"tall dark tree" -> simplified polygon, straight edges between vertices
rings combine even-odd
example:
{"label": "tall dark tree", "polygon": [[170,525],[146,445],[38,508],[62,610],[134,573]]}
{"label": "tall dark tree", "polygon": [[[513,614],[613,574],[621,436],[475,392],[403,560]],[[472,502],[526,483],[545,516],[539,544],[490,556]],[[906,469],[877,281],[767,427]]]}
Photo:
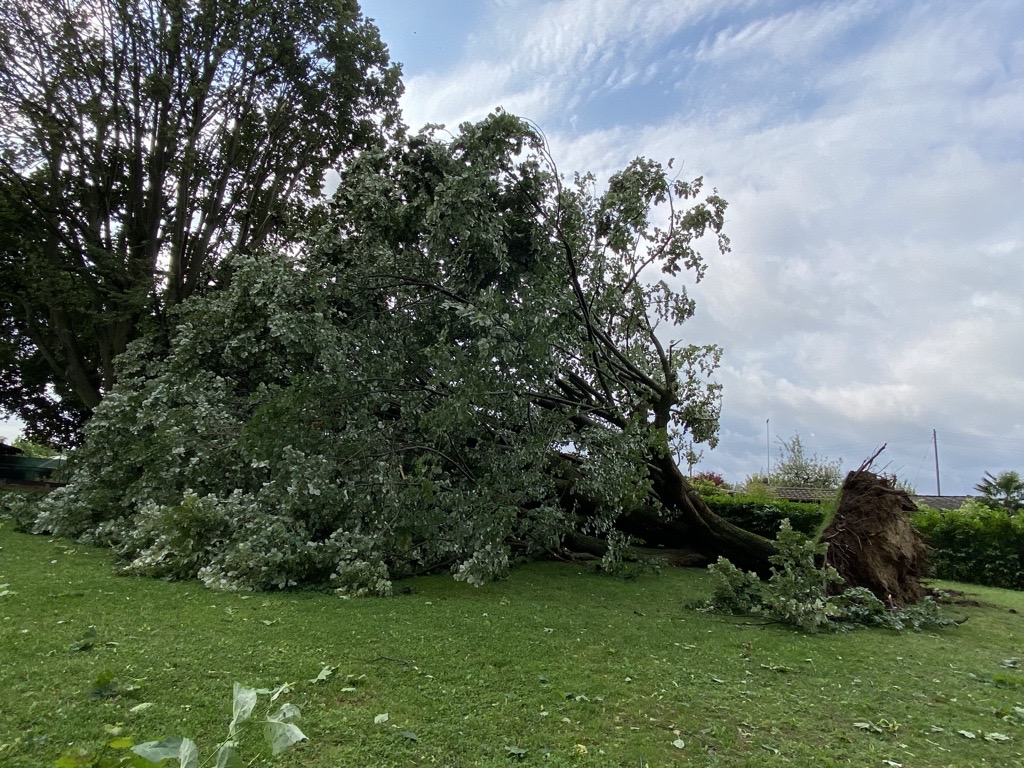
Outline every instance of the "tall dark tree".
{"label": "tall dark tree", "polygon": [[355,0],[240,0],[26,0],[0,6],[0,322],[5,332],[0,351],[0,410],[20,415],[34,432],[67,441],[115,380],[114,360],[148,324],[164,325],[169,310],[201,289],[225,254],[288,243],[314,214],[326,170],[342,165],[357,151],[377,145],[398,123],[399,70],[391,65],[376,28],[363,17]]}

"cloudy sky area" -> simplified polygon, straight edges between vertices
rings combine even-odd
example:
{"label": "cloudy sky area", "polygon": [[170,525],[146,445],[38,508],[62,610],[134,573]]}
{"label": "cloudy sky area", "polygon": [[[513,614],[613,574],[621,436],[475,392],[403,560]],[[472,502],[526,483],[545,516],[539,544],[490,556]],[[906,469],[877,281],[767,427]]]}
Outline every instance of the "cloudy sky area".
{"label": "cloudy sky area", "polygon": [[1017,0],[961,2],[726,0],[363,0],[364,14],[376,20],[394,58],[405,65],[405,119],[411,126],[479,119],[499,105],[542,126],[563,173],[588,170],[603,178],[638,155],[681,162],[684,176],[702,176],[730,202],[728,228],[733,250],[722,257],[708,250],[709,274],[692,291],[699,313],[679,334],[688,341],[720,344],[725,352],[718,378],[724,385],[721,442],[698,466],[737,482],[765,467],[768,442],[775,462],[780,438],[799,433],[810,450],[853,468],[883,442],[889,445],[881,460],[925,494],[937,490],[931,431],[937,430],[942,493],[967,493],[985,471],[1024,470],[1024,37],[1024,5]]}

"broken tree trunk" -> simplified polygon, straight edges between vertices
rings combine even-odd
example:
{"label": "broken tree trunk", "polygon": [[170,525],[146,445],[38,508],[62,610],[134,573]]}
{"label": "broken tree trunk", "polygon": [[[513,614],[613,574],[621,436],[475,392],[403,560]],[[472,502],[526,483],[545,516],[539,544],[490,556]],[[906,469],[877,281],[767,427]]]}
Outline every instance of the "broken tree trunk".
{"label": "broken tree trunk", "polygon": [[[616,521],[615,527],[651,548],[660,548],[697,555],[702,557],[674,557],[669,560],[690,564],[714,562],[721,555],[739,567],[767,577],[769,570],[769,557],[776,552],[774,542],[736,526],[713,512],[693,488],[672,459],[667,456],[652,456],[648,461],[653,495],[658,503],[631,510]],[[569,462],[561,467],[559,484],[564,506],[585,520],[595,515],[597,502],[578,493],[574,488],[574,480],[579,478],[579,470]],[[568,543],[570,548],[595,554],[603,554],[604,550],[594,537],[573,536]]]}
{"label": "broken tree trunk", "polygon": [[649,461],[654,493],[668,513],[672,531],[686,531],[687,546],[706,555],[713,561],[723,555],[739,568],[756,572],[763,577],[768,575],[770,566],[769,559],[777,550],[772,541],[738,527],[713,512],[690,484],[669,455],[653,456]]}

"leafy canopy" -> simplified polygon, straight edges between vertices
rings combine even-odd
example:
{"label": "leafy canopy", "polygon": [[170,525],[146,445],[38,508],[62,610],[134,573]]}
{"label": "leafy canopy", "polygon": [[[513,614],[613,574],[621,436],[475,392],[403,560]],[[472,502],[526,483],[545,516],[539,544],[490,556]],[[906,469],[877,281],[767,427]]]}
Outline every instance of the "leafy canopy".
{"label": "leafy canopy", "polygon": [[815,454],[807,456],[799,433],[795,433],[789,440],[780,439],[780,459],[772,471],[770,476],[771,484],[780,487],[834,489],[840,485],[842,459],[833,461]]}
{"label": "leafy canopy", "polygon": [[1004,471],[997,476],[985,471],[983,480],[973,487],[982,495],[984,503],[994,508],[1001,508],[1013,515],[1024,507],[1024,481],[1019,473],[1015,471]]}
{"label": "leafy canopy", "polygon": [[0,409],[25,419],[30,437],[72,444],[84,419],[115,381],[115,359],[139,333],[164,330],[167,311],[215,279],[215,265],[232,252],[252,252],[270,243],[283,248],[315,215],[324,175],[367,147],[377,146],[398,123],[399,70],[389,64],[386,47],[353,0],[312,3],[290,0],[167,2],[163,0],[25,0],[0,7]]}
{"label": "leafy canopy", "polygon": [[561,467],[575,467],[579,488],[598,503],[589,528],[606,535],[619,515],[650,495],[650,456],[666,456],[673,431],[704,441],[713,439],[719,387],[706,379],[718,361],[718,348],[665,342],[659,324],[673,327],[690,317],[695,307],[674,276],[685,270],[703,274],[697,240],[721,232],[725,203],[715,194],[700,199],[701,181],[671,181],[667,168],[642,158],[615,175],[600,195],[590,176],[564,183],[537,132],[518,118],[500,112],[445,141],[436,130],[361,155],[346,169],[315,246],[296,254],[274,249],[232,257],[224,289],[193,298],[180,308],[167,358],[140,341],[122,358],[118,384],[95,412],[74,483],[46,499],[39,528],[116,544],[130,570],[164,576],[201,578],[207,585],[256,589],[325,581],[348,593],[387,593],[394,577],[445,567],[471,583],[500,574],[514,558],[553,547],[561,534],[580,524],[559,502]]}

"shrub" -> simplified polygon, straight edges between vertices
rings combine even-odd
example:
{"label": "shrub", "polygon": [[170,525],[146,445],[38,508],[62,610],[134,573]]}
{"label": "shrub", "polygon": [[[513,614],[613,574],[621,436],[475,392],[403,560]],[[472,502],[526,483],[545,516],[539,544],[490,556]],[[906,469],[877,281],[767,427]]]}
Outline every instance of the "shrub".
{"label": "shrub", "polygon": [[815,535],[825,518],[820,504],[792,502],[779,499],[762,498],[747,496],[712,495],[703,497],[710,509],[723,518],[744,529],[768,538],[774,538],[779,529],[783,519],[788,519],[793,529],[806,535]]}
{"label": "shrub", "polygon": [[936,603],[928,597],[922,604],[899,609],[889,609],[866,588],[850,588],[838,595],[829,595],[829,585],[843,583],[841,578],[833,567],[820,568],[817,564],[828,547],[797,532],[784,520],[777,535],[777,553],[771,557],[771,577],[762,583],[754,573],[741,571],[725,558],[708,567],[716,582],[715,592],[702,610],[720,613],[756,615],[809,632],[851,629],[858,626],[879,626],[899,631],[909,626],[917,632],[926,627],[953,624],[952,620],[942,616]]}
{"label": "shrub", "polygon": [[35,521],[36,512],[31,498],[25,493],[12,490],[2,490],[0,494],[0,519],[7,519],[11,521],[14,530],[24,533],[31,531]]}
{"label": "shrub", "polygon": [[925,507],[913,515],[913,523],[921,531],[932,550],[930,559],[936,577],[1013,589],[1024,589],[1024,519],[1010,514],[1006,509],[991,508],[975,500],[969,500],[957,510],[945,511]]}

